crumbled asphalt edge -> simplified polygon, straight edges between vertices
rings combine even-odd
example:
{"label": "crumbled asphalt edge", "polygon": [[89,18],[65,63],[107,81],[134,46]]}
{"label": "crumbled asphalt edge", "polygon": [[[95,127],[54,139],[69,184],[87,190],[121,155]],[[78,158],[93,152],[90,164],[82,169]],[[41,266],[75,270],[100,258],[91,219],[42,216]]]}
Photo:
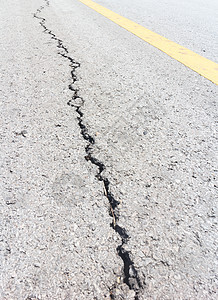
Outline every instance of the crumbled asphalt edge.
{"label": "crumbled asphalt edge", "polygon": [[[127,243],[130,237],[129,236],[124,228],[120,227],[117,223],[119,219],[119,212],[118,205],[121,203],[115,199],[109,188],[110,183],[108,179],[101,174],[105,169],[105,165],[100,161],[93,156],[93,145],[95,144],[95,140],[89,133],[87,128],[83,122],[83,118],[84,114],[81,110],[84,101],[78,94],[78,90],[73,87],[74,83],[77,81],[77,77],[75,74],[75,70],[80,67],[80,63],[75,61],[73,58],[68,55],[68,50],[61,39],[57,38],[53,32],[47,28],[46,24],[46,19],[39,16],[39,15],[44,8],[49,6],[49,0],[45,0],[45,6],[40,6],[37,10],[33,15],[34,17],[38,19],[40,24],[43,28],[45,33],[50,35],[52,39],[57,42],[58,54],[70,62],[71,72],[71,78],[72,82],[69,86],[69,88],[73,93],[72,99],[68,101],[67,105],[74,107],[78,115],[77,120],[80,128],[80,132],[82,136],[88,143],[85,148],[86,154],[85,159],[90,162],[98,168],[98,173],[97,171],[96,177],[99,181],[103,182],[104,188],[104,193],[107,198],[109,202],[110,208],[109,215],[113,218],[113,222],[110,225],[121,238],[122,243],[116,249],[118,254],[123,261],[124,266],[123,269],[123,281],[130,289],[135,291],[135,300],[139,300],[139,294],[142,284],[136,269],[135,270],[134,263],[130,257],[130,253],[126,251],[124,247]],[[116,282],[110,290],[110,295],[111,299],[116,299],[115,290],[118,286]]]}

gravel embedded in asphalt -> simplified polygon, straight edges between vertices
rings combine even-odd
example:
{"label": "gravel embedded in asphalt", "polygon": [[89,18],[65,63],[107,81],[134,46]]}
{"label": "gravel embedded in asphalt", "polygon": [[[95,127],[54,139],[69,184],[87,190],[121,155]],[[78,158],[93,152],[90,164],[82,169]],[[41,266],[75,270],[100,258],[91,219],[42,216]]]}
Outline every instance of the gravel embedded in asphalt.
{"label": "gravel embedded in asphalt", "polygon": [[[110,207],[102,181],[97,179],[98,167],[90,161],[85,159],[87,142],[81,134],[76,109],[67,105],[73,94],[68,87],[72,80],[70,63],[58,54],[57,40],[51,39],[51,34],[45,34],[37,19],[32,16],[45,2],[3,1],[1,23],[2,32],[1,63],[2,124],[1,129],[2,222],[1,245],[1,298],[6,299],[106,299],[112,296],[116,299],[215,299],[216,287],[216,219],[215,192],[217,163],[215,153],[216,86],[200,76],[96,13],[77,1],[55,0],[39,14],[45,19],[46,27],[62,40],[68,51],[69,56],[81,65],[75,71],[78,80],[74,85],[84,102],[81,108],[83,121],[89,133],[95,140],[91,154],[106,166],[101,175],[110,181],[109,190],[115,200],[120,202],[115,212],[118,216],[117,225],[123,228],[129,237],[122,247],[132,260],[128,270],[125,274],[125,263],[117,250],[122,243],[121,237],[111,226]],[[140,281],[140,286],[136,284],[134,268]]]}

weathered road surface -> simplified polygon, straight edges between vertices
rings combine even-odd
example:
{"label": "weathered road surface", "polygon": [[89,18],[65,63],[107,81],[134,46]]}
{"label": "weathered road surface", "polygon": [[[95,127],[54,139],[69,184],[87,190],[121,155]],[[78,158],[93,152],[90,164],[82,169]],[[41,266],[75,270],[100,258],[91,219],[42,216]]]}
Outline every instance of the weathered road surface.
{"label": "weathered road surface", "polygon": [[[1,76],[0,80],[1,106],[1,234],[0,238],[1,258],[0,299],[203,299],[216,299],[217,279],[216,246],[217,242],[216,199],[216,112],[217,88],[214,84],[123,29],[76,0],[27,1],[21,0],[2,0],[0,4],[0,23],[1,37],[0,58]],[[206,26],[197,35],[192,26],[201,27],[191,13],[192,5],[188,14],[190,32],[182,36],[180,23],[169,19],[170,10],[165,9],[167,1],[162,3],[158,13],[151,5],[151,1],[143,4],[137,1],[132,11],[130,1],[105,1],[99,3],[149,28],[146,14],[153,13],[151,29],[212,60],[217,61],[214,37],[216,32],[212,25],[216,7],[211,0],[207,7],[207,18],[203,18],[202,1],[193,1],[195,12]],[[183,8],[178,16],[185,15],[186,3]],[[158,15],[163,13],[163,18],[159,23]]]}

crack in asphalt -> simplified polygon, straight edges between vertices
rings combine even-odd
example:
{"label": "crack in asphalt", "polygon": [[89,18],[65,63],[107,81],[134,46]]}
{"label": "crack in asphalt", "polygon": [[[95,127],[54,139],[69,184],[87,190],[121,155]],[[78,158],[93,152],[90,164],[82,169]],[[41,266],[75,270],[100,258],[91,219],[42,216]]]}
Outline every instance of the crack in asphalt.
{"label": "crack in asphalt", "polygon": [[[125,229],[121,227],[116,223],[119,219],[119,211],[118,207],[120,202],[115,199],[113,195],[110,191],[110,182],[108,178],[103,176],[102,173],[106,168],[103,162],[99,161],[98,159],[93,156],[93,146],[95,143],[95,139],[89,134],[87,126],[84,124],[83,119],[84,114],[82,111],[82,106],[84,101],[78,94],[78,89],[74,88],[74,84],[77,80],[77,77],[75,73],[76,69],[80,67],[80,63],[75,61],[73,58],[68,55],[69,53],[67,47],[64,45],[62,40],[56,37],[56,36],[52,31],[47,28],[46,24],[46,19],[39,16],[39,15],[46,6],[49,7],[49,0],[45,0],[45,6],[40,6],[37,10],[33,15],[36,18],[40,20],[39,23],[43,28],[45,33],[49,34],[53,40],[57,41],[58,54],[70,62],[71,72],[71,77],[72,83],[68,87],[73,93],[72,99],[71,99],[66,103],[76,109],[77,115],[78,125],[80,129],[80,132],[84,140],[86,140],[88,144],[85,148],[86,155],[84,158],[88,161],[90,161],[93,165],[97,166],[98,170],[96,177],[99,181],[103,183],[104,193],[108,200],[110,207],[109,215],[114,219],[110,225],[121,238],[121,244],[116,248],[118,255],[123,261],[123,281],[130,289],[135,291],[135,300],[139,300],[139,294],[142,284],[137,271],[134,265],[133,261],[130,257],[129,251],[126,251],[124,247],[127,243],[130,238]],[[119,286],[116,282],[110,290],[111,299],[115,299],[115,289]]]}

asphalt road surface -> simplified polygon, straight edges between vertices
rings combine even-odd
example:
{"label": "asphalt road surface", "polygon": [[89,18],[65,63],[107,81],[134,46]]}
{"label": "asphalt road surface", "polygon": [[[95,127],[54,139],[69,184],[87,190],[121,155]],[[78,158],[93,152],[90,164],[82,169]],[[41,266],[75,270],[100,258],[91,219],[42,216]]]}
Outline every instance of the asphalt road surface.
{"label": "asphalt road surface", "polygon": [[[77,0],[1,0],[0,5],[0,66],[1,124],[0,129],[1,155],[0,282],[0,300],[77,299],[183,299],[217,299],[217,259],[216,255],[217,239],[216,185],[217,155],[216,130],[217,86],[213,83],[109,20]],[[175,0],[157,1],[97,0],[96,2],[129,19],[134,21],[217,63],[217,16],[218,6],[216,1],[193,0],[180,2]]]}

